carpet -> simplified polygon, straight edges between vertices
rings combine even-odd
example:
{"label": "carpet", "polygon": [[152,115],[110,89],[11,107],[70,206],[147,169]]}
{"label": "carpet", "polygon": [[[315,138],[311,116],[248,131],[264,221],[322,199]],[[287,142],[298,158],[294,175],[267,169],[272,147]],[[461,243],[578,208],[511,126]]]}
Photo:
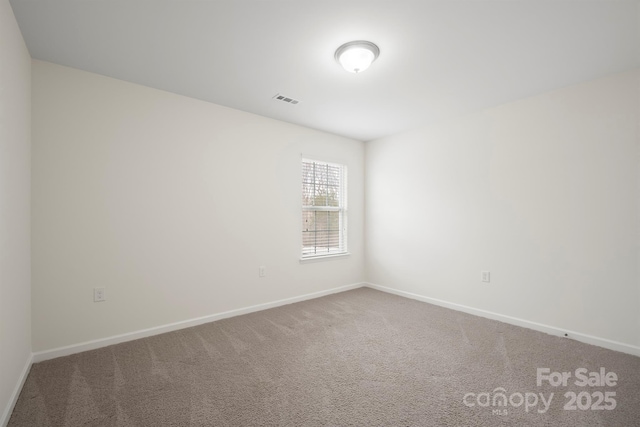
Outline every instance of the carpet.
{"label": "carpet", "polygon": [[8,426],[478,426],[640,426],[640,358],[420,302],[366,288],[362,288],[34,364],[14,409]]}

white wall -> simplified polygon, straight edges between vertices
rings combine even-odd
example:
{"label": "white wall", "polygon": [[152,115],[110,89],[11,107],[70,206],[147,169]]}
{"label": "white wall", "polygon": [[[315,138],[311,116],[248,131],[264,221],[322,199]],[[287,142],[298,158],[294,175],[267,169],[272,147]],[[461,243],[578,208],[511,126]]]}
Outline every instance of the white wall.
{"label": "white wall", "polygon": [[31,103],[30,80],[30,57],[8,1],[0,0],[0,426],[13,405],[13,394],[19,384],[23,372],[31,356],[30,259],[30,154],[31,149],[30,134],[30,107]]}
{"label": "white wall", "polygon": [[[636,346],[640,345],[640,292],[638,250],[640,224],[638,174],[639,72],[629,72],[552,92],[410,132],[367,143],[365,160],[367,273],[369,282],[428,297]],[[480,270],[491,270],[491,284],[480,283]]]}
{"label": "white wall", "polygon": [[[637,71],[601,79],[376,141],[363,143],[168,93],[40,61],[33,61],[33,351],[40,351],[360,282],[366,278],[369,282],[475,308],[633,345],[640,345],[640,289],[638,251],[640,224],[638,165],[639,76]],[[299,154],[346,163],[349,167],[350,257],[317,263],[299,264]],[[106,286],[108,302],[92,303],[92,288]],[[362,211],[367,210],[367,263],[364,269]],[[366,145],[366,207],[363,195],[363,152]],[[480,284],[480,270],[491,270],[492,283]],[[268,278],[258,279],[258,265],[267,265]]]}
{"label": "white wall", "polygon": [[[40,351],[351,284],[363,281],[363,143],[122,81],[35,60],[33,64],[33,351]],[[299,263],[301,238],[301,158],[301,154],[347,164],[349,171],[349,257],[305,264]],[[106,287],[107,302],[93,303],[93,287]],[[267,266],[267,278],[258,278],[258,266]]]}

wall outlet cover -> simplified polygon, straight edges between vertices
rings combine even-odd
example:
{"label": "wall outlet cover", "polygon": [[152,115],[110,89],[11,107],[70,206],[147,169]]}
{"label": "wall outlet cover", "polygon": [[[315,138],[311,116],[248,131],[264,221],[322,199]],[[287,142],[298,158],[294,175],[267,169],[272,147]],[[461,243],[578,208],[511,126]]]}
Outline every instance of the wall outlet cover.
{"label": "wall outlet cover", "polygon": [[481,274],[481,281],[487,283],[491,282],[490,281],[490,272],[488,271],[482,271]]}
{"label": "wall outlet cover", "polygon": [[105,288],[94,288],[94,302],[101,302],[106,301],[106,297]]}

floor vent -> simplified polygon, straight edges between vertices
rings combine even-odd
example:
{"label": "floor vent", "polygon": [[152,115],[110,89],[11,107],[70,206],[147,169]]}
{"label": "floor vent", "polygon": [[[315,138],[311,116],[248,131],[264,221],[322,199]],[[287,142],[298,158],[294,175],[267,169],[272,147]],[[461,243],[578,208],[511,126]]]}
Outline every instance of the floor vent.
{"label": "floor vent", "polygon": [[280,94],[276,94],[273,98],[273,99],[288,103],[294,105],[299,103],[301,101],[285,96]]}

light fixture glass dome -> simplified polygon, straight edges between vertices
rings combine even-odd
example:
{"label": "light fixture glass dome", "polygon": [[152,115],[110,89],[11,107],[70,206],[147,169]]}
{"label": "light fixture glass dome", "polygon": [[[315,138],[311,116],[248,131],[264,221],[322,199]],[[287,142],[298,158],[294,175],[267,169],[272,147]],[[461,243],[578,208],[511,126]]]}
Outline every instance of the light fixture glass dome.
{"label": "light fixture glass dome", "polygon": [[345,70],[354,73],[358,73],[367,69],[379,55],[379,48],[373,43],[366,41],[353,41],[344,44],[338,48],[335,54],[335,58],[342,66]]}

